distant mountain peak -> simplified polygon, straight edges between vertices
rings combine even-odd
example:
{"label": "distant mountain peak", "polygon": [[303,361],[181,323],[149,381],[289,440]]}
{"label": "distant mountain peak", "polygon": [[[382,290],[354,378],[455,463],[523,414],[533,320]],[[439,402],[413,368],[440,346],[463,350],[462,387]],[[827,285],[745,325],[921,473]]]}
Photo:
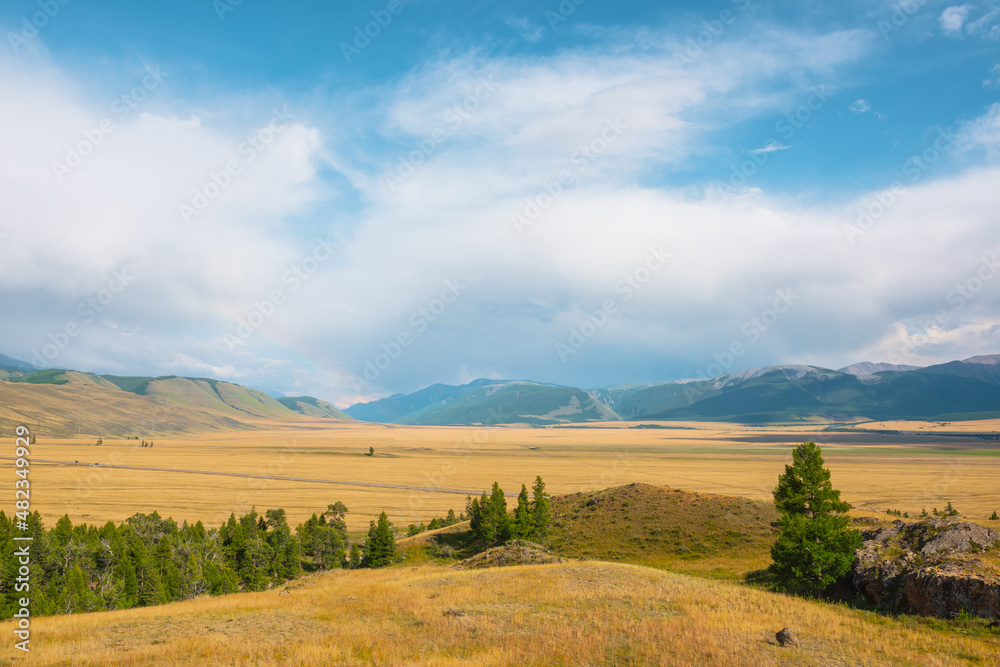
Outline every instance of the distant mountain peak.
{"label": "distant mountain peak", "polygon": [[894,364],[883,362],[870,362],[866,361],[857,363],[838,369],[841,372],[861,377],[870,376],[882,372],[896,371],[901,372],[905,371],[918,370],[918,366]]}
{"label": "distant mountain peak", "polygon": [[1000,365],[1000,355],[978,355],[969,358],[962,361],[962,363],[973,364]]}

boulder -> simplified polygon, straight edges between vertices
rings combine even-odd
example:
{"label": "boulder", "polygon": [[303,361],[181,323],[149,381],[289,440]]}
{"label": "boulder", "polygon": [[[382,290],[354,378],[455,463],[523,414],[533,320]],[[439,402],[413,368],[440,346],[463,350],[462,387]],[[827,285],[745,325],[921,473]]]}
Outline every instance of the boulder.
{"label": "boulder", "polygon": [[929,616],[953,617],[963,612],[989,618],[1000,616],[1000,571],[974,555],[991,550],[1000,550],[1000,532],[954,518],[944,519],[933,518],[911,523],[895,520],[891,526],[863,532],[865,541],[856,553],[852,580],[856,588],[870,600],[883,608]]}
{"label": "boulder", "polygon": [[791,629],[786,627],[777,632],[775,636],[780,646],[785,647],[798,647],[799,643],[798,639]]}

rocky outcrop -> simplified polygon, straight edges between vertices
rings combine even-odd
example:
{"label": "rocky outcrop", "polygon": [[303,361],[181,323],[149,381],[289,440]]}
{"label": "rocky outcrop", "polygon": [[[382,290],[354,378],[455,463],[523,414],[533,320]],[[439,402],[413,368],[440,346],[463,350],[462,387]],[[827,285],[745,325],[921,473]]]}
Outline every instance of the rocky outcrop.
{"label": "rocky outcrop", "polygon": [[462,569],[476,569],[507,566],[560,563],[565,561],[548,549],[539,544],[525,540],[513,540],[501,546],[494,547],[455,565],[455,567]]}
{"label": "rocky outcrop", "polygon": [[1000,572],[996,565],[1000,552],[1000,532],[958,519],[932,519],[910,523],[898,520],[888,527],[863,532],[865,542],[857,552],[852,579],[855,586],[871,601],[884,608],[930,616],[953,617],[964,611],[981,617],[1000,617]]}

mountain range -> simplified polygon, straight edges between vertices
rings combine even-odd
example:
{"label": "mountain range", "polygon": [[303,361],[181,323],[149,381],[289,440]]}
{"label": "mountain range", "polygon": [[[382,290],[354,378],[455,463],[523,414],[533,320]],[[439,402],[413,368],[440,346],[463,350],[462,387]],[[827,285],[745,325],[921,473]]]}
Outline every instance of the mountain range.
{"label": "mountain range", "polygon": [[804,365],[780,365],[744,370],[715,377],[584,389],[522,380],[479,379],[464,385],[435,384],[418,391],[353,405],[342,411],[325,401],[310,396],[286,397],[211,378],[114,376],[38,367],[0,354],[0,427],[18,423],[43,424],[50,434],[81,433],[119,435],[253,428],[262,422],[291,421],[313,418],[421,425],[566,424],[615,421],[709,421],[751,423],[909,419],[958,420],[1000,418],[1000,355],[987,355],[925,367],[862,362],[836,370]]}
{"label": "mountain range", "polygon": [[810,420],[925,419],[953,420],[1000,417],[1000,355],[990,355],[926,367],[864,362],[836,370],[804,365],[767,366],[706,378],[647,384],[618,385],[587,390],[533,382],[480,379],[460,387],[438,384],[407,395],[400,394],[346,408],[345,413],[359,420],[406,424],[455,425],[509,423],[548,424],[619,420],[684,421],[716,421],[750,423],[789,422]]}

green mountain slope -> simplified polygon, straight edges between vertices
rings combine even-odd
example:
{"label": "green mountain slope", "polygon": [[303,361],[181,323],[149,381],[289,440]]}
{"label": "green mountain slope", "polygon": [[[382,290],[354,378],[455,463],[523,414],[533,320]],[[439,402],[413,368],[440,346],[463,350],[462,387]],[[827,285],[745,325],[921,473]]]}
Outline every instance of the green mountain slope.
{"label": "green mountain slope", "polygon": [[430,406],[404,419],[402,423],[431,425],[496,424],[510,423],[543,424],[574,423],[593,421],[616,421],[622,419],[614,411],[581,389],[517,381],[476,387],[451,398],[442,404]]}
{"label": "green mountain slope", "polygon": [[300,396],[298,397],[283,397],[275,399],[285,407],[296,412],[309,416],[315,417],[348,420],[354,419],[327,402],[310,396]]}
{"label": "green mountain slope", "polygon": [[457,386],[442,384],[434,384],[410,394],[395,394],[389,397],[369,402],[355,404],[343,411],[356,420],[383,423],[397,423],[405,420],[421,410],[431,406],[440,404],[471,389],[487,385],[505,382],[494,380],[480,379],[471,383]]}

